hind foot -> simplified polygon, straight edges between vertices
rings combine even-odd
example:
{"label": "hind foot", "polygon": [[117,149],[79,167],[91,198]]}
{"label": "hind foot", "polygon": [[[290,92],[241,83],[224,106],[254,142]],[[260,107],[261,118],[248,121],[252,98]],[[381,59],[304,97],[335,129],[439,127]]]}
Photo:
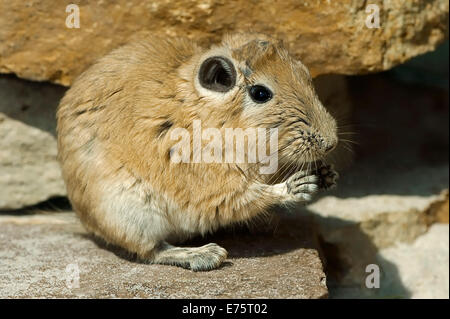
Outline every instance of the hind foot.
{"label": "hind foot", "polygon": [[176,247],[164,242],[153,254],[153,258],[148,262],[158,264],[173,265],[196,271],[206,271],[218,268],[227,257],[227,251],[216,244],[212,243],[199,247]]}

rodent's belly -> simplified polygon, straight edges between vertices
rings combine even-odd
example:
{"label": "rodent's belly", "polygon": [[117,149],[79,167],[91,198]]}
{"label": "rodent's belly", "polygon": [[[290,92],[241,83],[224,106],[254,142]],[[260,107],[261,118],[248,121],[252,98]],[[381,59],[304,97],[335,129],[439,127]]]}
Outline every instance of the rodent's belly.
{"label": "rodent's belly", "polygon": [[[114,171],[113,175],[110,169],[100,176],[96,175],[100,171],[106,167],[116,167],[109,164],[110,158],[98,156],[94,159],[82,157],[78,162],[91,164],[85,170],[86,176],[90,177],[91,182],[87,190],[96,196],[69,196],[72,202],[84,208],[80,213],[82,221],[90,230],[109,239],[109,233],[123,233],[121,237],[126,237],[133,233],[138,237],[147,237],[157,241],[161,240],[182,241],[199,234],[205,234],[218,228],[219,221],[212,218],[206,218],[205,212],[197,211],[188,211],[180,208],[175,199],[162,193],[152,186],[152,182],[139,182],[125,170]],[[78,187],[79,183],[70,183]],[[78,192],[72,190],[72,195]],[[92,163],[99,163],[93,166]],[[95,199],[86,201],[90,198]]]}
{"label": "rodent's belly", "polygon": [[205,212],[197,211],[189,211],[181,209],[174,200],[164,195],[154,191],[148,186],[135,186],[131,188],[116,187],[120,184],[117,182],[110,184],[108,188],[103,183],[104,192],[102,198],[101,210],[105,212],[109,223],[120,224],[134,223],[139,225],[140,230],[156,239],[178,242],[183,241],[198,234],[204,234],[216,230],[219,225],[219,221],[213,218],[206,218]]}
{"label": "rodent's belly", "polygon": [[190,211],[185,211],[177,209],[172,210],[168,211],[168,217],[171,225],[173,225],[173,231],[168,241],[181,242],[200,234],[203,235],[207,233],[213,232],[219,228],[220,224],[218,220],[204,218],[204,213],[200,212]]}

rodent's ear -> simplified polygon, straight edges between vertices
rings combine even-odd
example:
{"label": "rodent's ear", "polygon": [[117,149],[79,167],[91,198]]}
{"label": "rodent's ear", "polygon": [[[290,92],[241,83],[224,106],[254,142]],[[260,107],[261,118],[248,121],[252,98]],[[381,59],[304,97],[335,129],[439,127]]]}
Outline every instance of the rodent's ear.
{"label": "rodent's ear", "polygon": [[213,56],[215,57],[210,57],[205,60],[200,67],[198,76],[200,85],[206,89],[218,92],[227,92],[235,86],[236,80],[236,71],[234,66],[232,62],[228,59],[224,57],[218,56]]}

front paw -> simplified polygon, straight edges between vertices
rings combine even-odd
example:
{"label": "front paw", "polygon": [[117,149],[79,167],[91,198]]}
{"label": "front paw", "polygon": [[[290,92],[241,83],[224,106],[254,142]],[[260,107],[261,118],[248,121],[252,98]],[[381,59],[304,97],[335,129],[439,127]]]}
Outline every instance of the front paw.
{"label": "front paw", "polygon": [[334,188],[336,185],[338,177],[339,179],[339,174],[334,170],[332,165],[327,165],[318,169],[315,174],[317,174],[317,175],[319,179],[318,185],[320,189],[324,189],[326,190]]}
{"label": "front paw", "polygon": [[311,172],[299,171],[288,178],[286,182],[287,190],[288,195],[295,201],[310,201],[313,195],[318,191],[319,187],[319,178],[316,174]]}

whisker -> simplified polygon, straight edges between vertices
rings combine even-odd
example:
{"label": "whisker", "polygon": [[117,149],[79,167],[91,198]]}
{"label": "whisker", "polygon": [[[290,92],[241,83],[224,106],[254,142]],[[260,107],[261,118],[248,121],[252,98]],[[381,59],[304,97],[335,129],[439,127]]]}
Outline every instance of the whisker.
{"label": "whisker", "polygon": [[353,149],[349,147],[345,144],[341,145],[348,151],[352,154],[354,154],[355,153]]}
{"label": "whisker", "polygon": [[359,133],[355,132],[339,132],[336,134],[341,135],[359,135]]}
{"label": "whisker", "polygon": [[349,143],[357,145],[360,145],[360,143],[352,140],[344,139],[340,139],[341,142]]}

